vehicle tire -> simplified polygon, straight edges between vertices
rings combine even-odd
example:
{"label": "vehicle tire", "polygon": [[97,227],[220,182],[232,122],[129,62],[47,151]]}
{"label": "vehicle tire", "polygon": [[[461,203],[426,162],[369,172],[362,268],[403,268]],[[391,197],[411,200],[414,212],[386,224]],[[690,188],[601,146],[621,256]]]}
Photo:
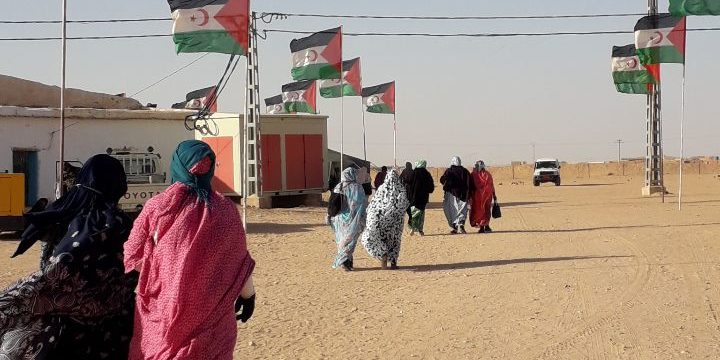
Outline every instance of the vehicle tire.
{"label": "vehicle tire", "polygon": [[561,184],[561,180],[559,178],[555,181],[555,185],[557,186],[560,186]]}
{"label": "vehicle tire", "polygon": [[539,181],[535,181],[534,180],[533,185],[537,187],[538,185],[539,187],[540,183]]}

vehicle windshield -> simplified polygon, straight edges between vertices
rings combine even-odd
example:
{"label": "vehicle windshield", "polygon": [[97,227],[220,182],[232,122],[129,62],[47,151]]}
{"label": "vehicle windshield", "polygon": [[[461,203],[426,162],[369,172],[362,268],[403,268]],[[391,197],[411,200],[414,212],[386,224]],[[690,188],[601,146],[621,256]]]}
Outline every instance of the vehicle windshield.
{"label": "vehicle windshield", "polygon": [[541,168],[550,168],[552,169],[557,168],[557,163],[553,161],[539,161],[541,162],[536,162],[535,167],[536,169]]}

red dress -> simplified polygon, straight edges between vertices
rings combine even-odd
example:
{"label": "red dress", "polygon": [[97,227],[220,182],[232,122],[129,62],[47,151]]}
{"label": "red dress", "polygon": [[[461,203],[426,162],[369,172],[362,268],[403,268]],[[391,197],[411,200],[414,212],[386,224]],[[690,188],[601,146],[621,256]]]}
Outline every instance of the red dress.
{"label": "red dress", "polygon": [[484,170],[482,171],[474,171],[472,174],[472,178],[476,189],[472,196],[470,215],[470,225],[473,227],[487,226],[490,222],[494,189],[493,179],[490,173]]}

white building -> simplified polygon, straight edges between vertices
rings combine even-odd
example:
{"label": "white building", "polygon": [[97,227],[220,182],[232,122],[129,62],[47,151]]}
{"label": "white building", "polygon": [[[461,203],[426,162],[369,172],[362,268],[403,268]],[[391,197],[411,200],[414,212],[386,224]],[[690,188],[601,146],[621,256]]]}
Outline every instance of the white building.
{"label": "white building", "polygon": [[[160,154],[163,171],[167,172],[172,153],[180,141],[194,138],[196,134],[185,129],[184,122],[185,116],[192,112],[184,110],[166,110],[152,109],[142,110],[66,108],[65,160],[83,163],[92,155],[106,152],[107,148],[126,148],[132,151],[145,152],[148,147],[154,147],[154,153]],[[28,203],[32,203],[35,198],[42,197],[53,199],[55,193],[56,169],[59,159],[59,109],[29,108],[13,106],[0,106],[0,172],[18,172],[18,167],[26,167]]]}

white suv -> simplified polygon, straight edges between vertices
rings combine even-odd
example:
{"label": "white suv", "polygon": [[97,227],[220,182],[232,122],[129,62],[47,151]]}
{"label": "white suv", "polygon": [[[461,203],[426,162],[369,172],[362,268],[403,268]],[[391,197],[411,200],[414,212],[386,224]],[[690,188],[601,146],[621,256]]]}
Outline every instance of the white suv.
{"label": "white suv", "polygon": [[561,166],[557,159],[538,159],[535,163],[533,177],[533,185],[538,186],[542,183],[549,182],[553,182],[556,186],[560,186],[561,182],[560,171]]}

